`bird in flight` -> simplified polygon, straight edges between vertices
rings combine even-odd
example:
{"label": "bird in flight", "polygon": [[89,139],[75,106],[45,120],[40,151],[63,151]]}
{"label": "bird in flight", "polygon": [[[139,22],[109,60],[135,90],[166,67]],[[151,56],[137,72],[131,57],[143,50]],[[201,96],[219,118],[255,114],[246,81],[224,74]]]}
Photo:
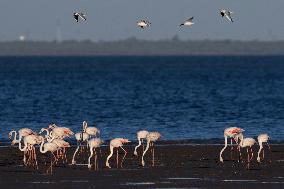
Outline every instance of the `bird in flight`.
{"label": "bird in flight", "polygon": [[138,27],[142,28],[143,29],[144,29],[150,26],[151,24],[149,21],[145,20],[141,20],[137,22]]}
{"label": "bird in flight", "polygon": [[193,19],[195,18],[193,17],[192,17],[188,19],[181,24],[179,25],[182,26],[190,26],[194,24]]}
{"label": "bird in flight", "polygon": [[229,21],[233,22],[232,16],[230,16],[234,13],[232,11],[226,10],[224,9],[220,11],[221,16],[224,17],[225,16]]}
{"label": "bird in flight", "polygon": [[86,15],[84,13],[80,13],[76,12],[72,14],[74,15],[73,16],[77,23],[78,21],[79,23],[79,18],[80,18],[85,21],[86,21]]}

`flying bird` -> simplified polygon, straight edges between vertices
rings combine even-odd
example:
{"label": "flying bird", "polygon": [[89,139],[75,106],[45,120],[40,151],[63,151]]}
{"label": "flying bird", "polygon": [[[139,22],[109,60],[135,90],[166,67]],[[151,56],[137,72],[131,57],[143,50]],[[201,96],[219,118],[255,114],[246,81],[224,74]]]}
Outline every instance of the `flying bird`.
{"label": "flying bird", "polygon": [[193,17],[192,17],[188,19],[181,24],[179,25],[182,26],[190,26],[194,24],[193,19],[195,18]]}
{"label": "flying bird", "polygon": [[151,24],[149,21],[145,20],[141,20],[137,22],[138,27],[141,27],[139,28],[144,29],[150,26]]}
{"label": "flying bird", "polygon": [[80,13],[76,12],[72,14],[74,15],[73,16],[77,23],[78,21],[79,23],[79,18],[80,18],[84,21],[86,21],[86,15],[84,13]]}
{"label": "flying bird", "polygon": [[225,16],[229,21],[233,22],[232,16],[230,16],[234,13],[232,11],[226,10],[224,9],[220,11],[221,16],[224,17]]}

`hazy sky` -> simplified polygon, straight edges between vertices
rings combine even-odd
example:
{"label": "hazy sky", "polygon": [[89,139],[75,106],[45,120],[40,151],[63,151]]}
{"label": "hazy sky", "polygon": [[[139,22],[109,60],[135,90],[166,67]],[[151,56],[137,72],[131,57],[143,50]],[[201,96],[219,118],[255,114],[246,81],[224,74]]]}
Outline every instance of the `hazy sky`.
{"label": "hazy sky", "polygon": [[[170,38],[176,34],[183,39],[233,39],[250,40],[254,39],[265,40],[284,40],[284,0],[0,0],[0,12],[1,16],[0,41],[13,40],[17,39],[19,35],[23,34],[28,35],[31,40],[55,40],[57,33],[56,25],[60,24],[61,31],[62,40],[71,39],[111,40],[124,39],[133,36],[144,39],[159,39]],[[221,8],[227,8],[234,11],[235,22],[233,24],[228,22],[220,17],[219,12]],[[87,22],[78,24],[73,20],[72,15],[74,11],[81,11],[87,14]],[[179,28],[178,26],[182,21],[194,15],[195,25],[191,28]],[[146,30],[142,30],[136,27],[136,22],[143,18],[152,22],[152,26]]]}

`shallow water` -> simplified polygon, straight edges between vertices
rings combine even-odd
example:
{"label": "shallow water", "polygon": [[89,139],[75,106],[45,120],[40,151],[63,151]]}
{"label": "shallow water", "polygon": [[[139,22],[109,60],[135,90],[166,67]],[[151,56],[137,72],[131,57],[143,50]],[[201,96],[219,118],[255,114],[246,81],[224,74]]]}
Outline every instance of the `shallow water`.
{"label": "shallow water", "polygon": [[75,131],[79,131],[83,120],[88,121],[90,125],[96,124],[101,130],[102,136],[106,140],[115,137],[127,137],[134,141],[137,130],[142,129],[155,130],[161,132],[164,140],[222,138],[223,129],[231,125],[244,127],[246,136],[254,136],[267,131],[273,140],[283,140],[284,111],[284,57],[236,57],[214,57],[18,57],[0,58],[0,134],[1,140],[8,138],[8,132],[13,128],[29,127],[37,131],[53,122],[60,125],[70,127]]}

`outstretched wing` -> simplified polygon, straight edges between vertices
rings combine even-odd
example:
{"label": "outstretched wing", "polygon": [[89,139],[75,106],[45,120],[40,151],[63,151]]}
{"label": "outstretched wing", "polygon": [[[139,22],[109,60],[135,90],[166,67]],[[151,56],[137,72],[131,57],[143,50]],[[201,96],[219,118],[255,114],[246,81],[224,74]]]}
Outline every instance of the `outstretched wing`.
{"label": "outstretched wing", "polygon": [[86,21],[86,15],[82,13],[79,14],[79,15],[81,19],[84,19],[82,20]]}
{"label": "outstretched wing", "polygon": [[74,13],[73,15],[74,19],[78,22],[78,17],[79,17],[78,13]]}
{"label": "outstretched wing", "polygon": [[192,22],[194,18],[195,17],[192,17],[187,20],[188,22]]}

